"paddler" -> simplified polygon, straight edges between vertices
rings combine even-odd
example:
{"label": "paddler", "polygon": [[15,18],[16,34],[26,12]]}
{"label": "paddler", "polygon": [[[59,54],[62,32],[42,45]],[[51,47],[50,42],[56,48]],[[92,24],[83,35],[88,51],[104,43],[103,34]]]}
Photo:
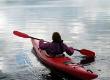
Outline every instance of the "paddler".
{"label": "paddler", "polygon": [[52,40],[54,41],[50,42],[45,42],[42,38],[39,43],[39,47],[44,50],[46,50],[47,54],[51,55],[49,56],[53,56],[58,57],[56,56],[60,57],[58,56],[64,56],[63,52],[65,52],[69,55],[72,55],[74,52],[74,48],[70,47],[69,47],[64,43],[63,42],[62,38],[61,40],[61,36],[58,32],[54,32],[52,36]]}

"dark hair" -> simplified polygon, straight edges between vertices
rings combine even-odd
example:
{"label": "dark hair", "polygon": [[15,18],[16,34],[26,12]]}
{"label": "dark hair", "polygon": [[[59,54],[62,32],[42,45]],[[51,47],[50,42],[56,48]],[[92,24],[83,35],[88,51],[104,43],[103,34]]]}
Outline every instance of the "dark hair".
{"label": "dark hair", "polygon": [[58,32],[54,32],[52,36],[53,43],[54,42],[60,43],[62,40],[60,34]]}

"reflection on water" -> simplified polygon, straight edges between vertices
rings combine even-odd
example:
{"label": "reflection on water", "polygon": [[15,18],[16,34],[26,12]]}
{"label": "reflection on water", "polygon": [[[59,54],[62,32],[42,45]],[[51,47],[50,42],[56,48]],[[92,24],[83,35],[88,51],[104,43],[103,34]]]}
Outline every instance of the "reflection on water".
{"label": "reflection on water", "polygon": [[[95,61],[92,62],[85,66],[86,67],[92,70],[98,74],[100,76],[95,80],[109,80],[110,76],[110,68],[109,70],[110,65],[109,60],[110,56],[109,52],[110,52],[110,22],[110,0],[95,0],[91,1],[87,0],[0,0],[0,69],[3,73],[0,72],[0,74],[7,75],[2,73],[13,74],[12,75],[13,79],[22,80],[26,79],[28,80],[41,80],[45,79],[41,77],[40,79],[38,77],[43,74],[49,74],[49,72],[47,68],[44,72],[41,71],[45,69],[45,67],[40,64],[36,59],[34,55],[31,52],[32,45],[31,44],[30,40],[26,39],[19,38],[11,34],[13,30],[18,30],[39,38],[42,38],[48,41],[51,41],[51,34],[55,31],[56,31],[60,32],[65,43],[76,48],[80,49],[84,48],[92,50],[96,52],[96,56]],[[74,55],[71,56],[76,62],[80,62],[82,59],[82,55],[79,53],[75,51]],[[87,61],[83,61],[84,63]],[[27,76],[29,77],[24,77]],[[68,79],[63,79],[66,80]]]}

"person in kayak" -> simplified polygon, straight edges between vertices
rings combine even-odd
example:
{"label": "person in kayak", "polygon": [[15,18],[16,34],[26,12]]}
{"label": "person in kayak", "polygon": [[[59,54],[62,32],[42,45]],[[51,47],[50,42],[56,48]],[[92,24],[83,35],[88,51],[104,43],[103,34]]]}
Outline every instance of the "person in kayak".
{"label": "person in kayak", "polygon": [[52,40],[54,41],[50,42],[45,42],[42,38],[39,43],[39,48],[45,50],[46,50],[47,54],[49,54],[51,56],[64,56],[63,52],[65,52],[69,55],[72,55],[74,53],[74,49],[72,47],[68,47],[64,42],[63,44],[63,40],[61,38],[60,34],[58,32],[54,32],[52,36]]}

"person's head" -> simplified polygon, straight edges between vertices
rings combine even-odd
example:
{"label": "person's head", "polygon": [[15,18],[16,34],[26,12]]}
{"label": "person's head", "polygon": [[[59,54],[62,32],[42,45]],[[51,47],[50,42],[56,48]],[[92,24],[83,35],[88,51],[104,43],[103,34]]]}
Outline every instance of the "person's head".
{"label": "person's head", "polygon": [[58,32],[54,32],[52,36],[52,38],[53,42],[57,42],[58,43],[62,41],[60,34]]}

